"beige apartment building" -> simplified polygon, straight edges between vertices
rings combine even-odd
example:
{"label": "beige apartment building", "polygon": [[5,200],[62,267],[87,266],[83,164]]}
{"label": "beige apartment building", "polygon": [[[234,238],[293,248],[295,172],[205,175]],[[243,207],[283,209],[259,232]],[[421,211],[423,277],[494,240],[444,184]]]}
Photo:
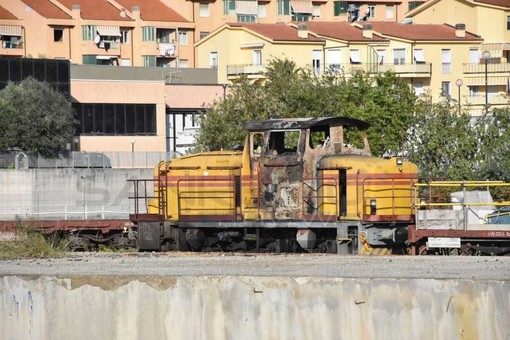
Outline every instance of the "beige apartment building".
{"label": "beige apartment building", "polygon": [[[480,36],[466,31],[464,25],[436,25],[402,24],[390,22],[369,22],[364,24],[341,22],[312,22],[304,24],[227,24],[197,43],[199,67],[217,67],[220,82],[234,81],[243,75],[255,80],[263,80],[266,66],[272,58],[290,58],[300,67],[310,69],[316,76],[326,72],[349,77],[358,72],[373,74],[391,71],[409,82],[417,95],[431,95],[434,102],[446,100],[456,105],[460,102],[461,106],[474,114],[481,112],[484,107],[480,105],[478,96],[474,97],[459,81],[470,81],[465,78],[464,65],[469,62],[473,50],[478,51],[483,40]],[[505,88],[500,88],[499,101],[493,100],[492,106],[509,104]]]}
{"label": "beige apartment building", "polygon": [[489,107],[508,106],[510,90],[510,1],[506,0],[431,0],[407,14],[414,23],[421,24],[434,24],[445,23],[454,24],[460,22],[464,23],[467,31],[475,32],[483,38],[483,43],[477,46],[470,46],[468,59],[462,60],[462,70],[459,75],[460,83],[459,89],[463,102],[471,108],[470,112],[481,112]]}

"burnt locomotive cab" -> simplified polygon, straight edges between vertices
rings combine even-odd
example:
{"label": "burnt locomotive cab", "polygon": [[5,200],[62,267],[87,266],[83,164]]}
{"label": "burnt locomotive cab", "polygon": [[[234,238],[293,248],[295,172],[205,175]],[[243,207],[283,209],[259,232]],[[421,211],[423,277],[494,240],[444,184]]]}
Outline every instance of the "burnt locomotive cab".
{"label": "burnt locomotive cab", "polygon": [[141,214],[138,210],[132,217],[138,225],[139,245],[140,250],[178,249],[207,250],[238,250],[288,252],[309,251],[340,253],[367,253],[386,254],[404,249],[407,238],[407,226],[413,222],[412,203],[412,183],[417,177],[417,166],[400,158],[382,159],[371,156],[366,134],[369,124],[355,119],[337,117],[331,118],[282,119],[248,122],[246,126],[248,133],[243,152],[231,152],[221,151],[190,155],[157,166],[154,175],[154,196],[148,201],[146,213]]}

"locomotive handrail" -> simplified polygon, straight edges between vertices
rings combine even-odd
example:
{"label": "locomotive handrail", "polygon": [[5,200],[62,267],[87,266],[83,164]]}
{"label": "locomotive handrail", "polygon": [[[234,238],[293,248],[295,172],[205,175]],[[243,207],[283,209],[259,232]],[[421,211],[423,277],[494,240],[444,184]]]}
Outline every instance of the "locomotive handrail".
{"label": "locomotive handrail", "polygon": [[[189,214],[182,214],[182,212],[199,211],[233,211],[231,215],[235,221],[237,218],[236,194],[235,189],[235,180],[234,176],[228,176],[228,178],[222,178],[220,179],[212,177],[204,178],[197,178],[179,179],[176,184],[177,192],[178,215],[180,218]],[[227,199],[232,201],[228,208],[217,208],[217,207],[208,209],[203,207],[199,208],[182,208],[182,201],[186,199],[195,199],[199,200],[214,199]],[[233,190],[201,190],[199,191],[185,190],[180,186],[186,183],[190,183],[219,182],[222,181],[228,181]],[[223,196],[220,194],[228,194],[228,196]],[[192,196],[185,196],[188,194]],[[191,194],[197,194],[194,196]]]}
{"label": "locomotive handrail", "polygon": [[[128,196],[128,199],[133,200],[134,204],[134,216],[137,220],[140,214],[140,200],[143,200],[146,208],[147,214],[149,210],[148,201],[151,199],[158,199],[158,214],[163,217],[163,210],[165,207],[165,205],[160,194],[161,189],[162,187],[161,180],[152,178],[153,179],[128,179],[128,182],[133,182],[133,196]],[[157,196],[153,195],[148,195],[147,184],[149,182],[153,182],[153,187],[155,188],[157,183],[159,190]],[[140,183],[143,183],[143,195],[141,195],[140,188]]]}
{"label": "locomotive handrail", "polygon": [[[339,215],[338,214],[338,192],[338,182],[336,178],[326,178],[315,177],[311,178],[305,178],[302,183],[303,187],[303,194],[304,192],[304,188],[308,187],[312,193],[313,192],[317,193],[321,189],[324,187],[334,187],[334,195],[309,195],[305,197],[303,195],[303,202],[302,209],[303,213],[306,211],[304,207],[308,206],[312,207],[315,212],[317,212],[316,215],[322,215],[327,216],[324,214],[319,214],[320,208],[328,204],[335,204],[335,216]],[[317,184],[318,180],[327,181],[331,181],[334,183],[322,183],[315,188],[311,185],[305,181],[311,181]],[[306,199],[316,199],[318,204],[318,199],[323,199],[321,204],[316,206],[312,206]],[[324,199],[328,199],[333,197],[334,203],[329,203],[324,202]]]}
{"label": "locomotive handrail", "polygon": [[[382,208],[377,205],[376,210],[386,210],[391,209],[391,215],[396,217],[396,209],[413,209],[413,201],[415,200],[414,193],[411,186],[406,186],[406,180],[407,181],[415,182],[412,178],[380,177],[365,177],[362,181],[362,213],[363,219],[366,219],[373,214],[366,214],[367,208],[371,205],[366,203],[367,199],[366,193],[371,192],[386,192],[391,190],[391,195],[379,195],[375,198],[382,199],[386,199],[391,198],[391,206]],[[374,181],[389,182],[385,185],[392,186],[389,188],[379,188],[381,189],[367,188],[370,181]],[[397,206],[395,200],[397,199],[409,199],[412,203],[408,206]],[[396,194],[396,191],[409,191],[409,195],[404,195]],[[397,186],[405,186],[400,188]]]}

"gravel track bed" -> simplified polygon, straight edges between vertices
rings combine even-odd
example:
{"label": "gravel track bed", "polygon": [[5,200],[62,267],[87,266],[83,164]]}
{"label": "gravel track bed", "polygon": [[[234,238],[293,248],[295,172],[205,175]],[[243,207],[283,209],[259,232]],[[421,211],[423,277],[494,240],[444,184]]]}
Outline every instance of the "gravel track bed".
{"label": "gravel track bed", "polygon": [[313,254],[293,255],[195,253],[72,253],[65,257],[54,258],[12,260],[0,260],[0,276],[13,275],[58,276],[91,275],[194,276],[244,276],[352,278],[443,279],[492,280],[510,281],[510,257],[495,257],[423,256],[419,257],[403,256],[370,257],[360,256],[319,255]]}

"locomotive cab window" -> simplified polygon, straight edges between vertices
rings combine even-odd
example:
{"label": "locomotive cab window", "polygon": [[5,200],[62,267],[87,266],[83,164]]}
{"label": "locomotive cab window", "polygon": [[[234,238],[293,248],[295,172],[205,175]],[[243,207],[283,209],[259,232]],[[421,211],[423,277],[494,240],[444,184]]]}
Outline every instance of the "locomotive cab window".
{"label": "locomotive cab window", "polygon": [[263,144],[263,133],[253,133],[251,136],[251,155],[256,157],[260,156],[262,150]]}
{"label": "locomotive cab window", "polygon": [[344,134],[343,135],[343,139],[344,147],[352,149],[365,150],[366,138],[364,134],[362,131],[355,127],[349,126],[344,126],[343,130]]}
{"label": "locomotive cab window", "polygon": [[300,131],[296,130],[291,131],[274,131],[270,132],[269,141],[267,150],[268,150],[269,155],[277,155],[290,154],[297,153],[300,137]]}
{"label": "locomotive cab window", "polygon": [[330,139],[330,135],[329,126],[317,126],[311,128],[310,133],[309,146],[313,149],[321,148],[325,148],[328,147]]}

